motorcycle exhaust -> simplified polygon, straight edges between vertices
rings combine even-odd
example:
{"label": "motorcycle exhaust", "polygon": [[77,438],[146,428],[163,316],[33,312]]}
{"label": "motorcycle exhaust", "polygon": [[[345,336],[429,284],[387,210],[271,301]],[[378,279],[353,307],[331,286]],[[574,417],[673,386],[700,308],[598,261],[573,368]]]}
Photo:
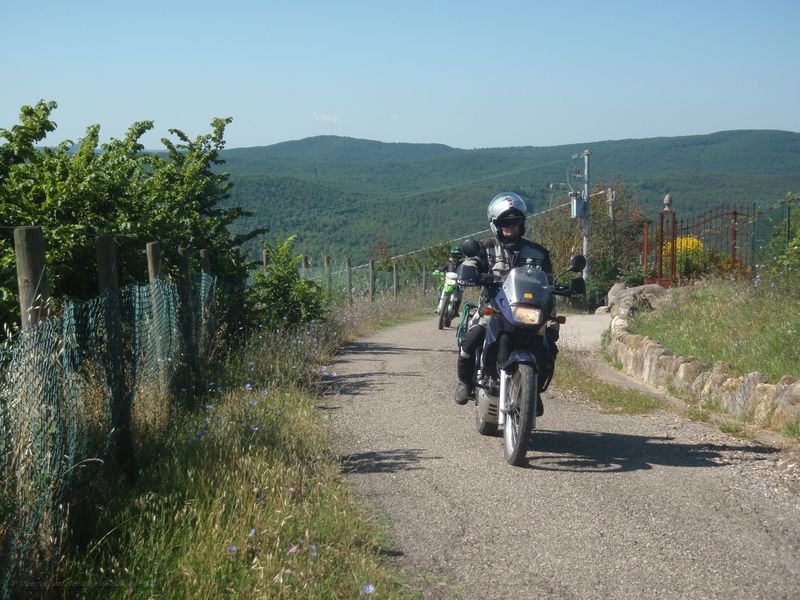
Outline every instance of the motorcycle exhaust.
{"label": "motorcycle exhaust", "polygon": [[477,404],[477,410],[481,420],[487,423],[498,423],[498,417],[499,413],[498,406],[498,398],[495,396],[491,396],[484,387],[478,387],[476,392]]}

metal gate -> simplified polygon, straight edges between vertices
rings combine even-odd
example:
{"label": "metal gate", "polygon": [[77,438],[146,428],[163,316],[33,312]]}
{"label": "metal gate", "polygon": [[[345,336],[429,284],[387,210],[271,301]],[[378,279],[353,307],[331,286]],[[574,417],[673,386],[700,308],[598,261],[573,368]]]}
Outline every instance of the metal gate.
{"label": "metal gate", "polygon": [[664,200],[664,208],[659,214],[657,223],[645,223],[643,227],[642,264],[646,283],[657,283],[665,287],[675,286],[709,274],[727,274],[738,276],[750,273],[754,265],[756,212],[754,206],[733,205],[717,207],[679,220],[672,206],[671,197],[668,193]]}

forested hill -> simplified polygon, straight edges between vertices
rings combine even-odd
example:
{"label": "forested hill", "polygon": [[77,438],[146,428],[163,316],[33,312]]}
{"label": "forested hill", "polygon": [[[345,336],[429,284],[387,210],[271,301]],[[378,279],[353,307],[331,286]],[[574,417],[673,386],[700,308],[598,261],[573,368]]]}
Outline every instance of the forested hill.
{"label": "forested hill", "polygon": [[800,134],[785,131],[741,130],[694,136],[608,141],[549,147],[520,147],[462,150],[439,144],[386,143],[333,136],[321,136],[267,146],[226,150],[221,154],[234,186],[230,202],[254,212],[254,216],[239,223],[239,228],[269,227],[268,239],[298,234],[298,251],[316,256],[328,254],[340,261],[346,256],[362,262],[374,254],[376,245],[388,244],[390,254],[397,254],[484,229],[486,201],[497,191],[517,190],[531,200],[530,211],[537,212],[559,201],[568,186],[580,191],[583,183],[573,175],[583,170],[583,160],[570,158],[587,149],[591,151],[591,183],[622,181],[649,213],[656,214],[666,193],[671,193],[678,213],[687,213],[729,202],[767,206],[800,189]]}

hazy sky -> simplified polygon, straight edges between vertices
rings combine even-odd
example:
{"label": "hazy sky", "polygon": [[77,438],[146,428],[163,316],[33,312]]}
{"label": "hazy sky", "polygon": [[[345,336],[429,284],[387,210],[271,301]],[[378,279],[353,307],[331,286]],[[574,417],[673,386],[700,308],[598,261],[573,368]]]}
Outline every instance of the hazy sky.
{"label": "hazy sky", "polygon": [[126,2],[86,0],[3,1],[0,7],[1,42],[0,129],[17,125],[20,107],[44,99],[59,103],[53,117],[59,128],[45,142],[81,139],[88,125],[100,123],[102,140],[120,136],[137,120],[155,120],[153,133],[142,139],[147,147],[157,148],[169,128],[181,129],[191,137],[209,132],[211,118],[231,116],[233,121],[226,131],[227,147],[260,146],[327,133],[390,142],[436,142],[460,148],[555,145],[616,139],[699,134],[731,129],[779,129],[800,132],[800,0],[679,0],[463,1],[409,0],[243,1],[170,0]]}

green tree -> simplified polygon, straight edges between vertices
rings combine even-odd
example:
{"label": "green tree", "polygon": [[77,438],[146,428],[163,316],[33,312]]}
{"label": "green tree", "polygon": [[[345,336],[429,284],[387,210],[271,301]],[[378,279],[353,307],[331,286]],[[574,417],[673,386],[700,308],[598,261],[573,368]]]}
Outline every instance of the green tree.
{"label": "green tree", "polygon": [[323,316],[326,304],[326,300],[320,287],[315,282],[301,278],[298,269],[301,257],[294,255],[295,236],[291,236],[284,240],[276,239],[274,243],[262,242],[266,251],[267,263],[263,270],[259,270],[254,273],[248,304],[253,307],[257,321],[272,330],[282,329],[316,320]]}
{"label": "green tree", "polygon": [[134,123],[123,138],[99,145],[100,125],[91,125],[77,145],[68,140],[56,147],[38,147],[55,126],[50,117],[57,103],[40,101],[33,107],[22,107],[19,126],[0,130],[0,186],[0,240],[0,319],[4,324],[17,319],[15,302],[16,282],[12,227],[34,224],[43,228],[47,250],[48,277],[55,297],[90,298],[97,294],[94,240],[99,233],[115,235],[121,284],[146,279],[145,243],[158,240],[163,248],[163,274],[177,275],[177,247],[209,250],[213,273],[220,278],[221,305],[228,308],[228,320],[238,319],[245,300],[248,264],[239,246],[259,234],[259,230],[233,235],[228,231],[233,222],[247,213],[237,208],[219,208],[220,203],[228,197],[231,186],[227,174],[218,172],[219,152],[224,146],[224,131],[231,118],[212,120],[212,133],[190,139],[180,130],[169,130],[178,140],[177,144],[163,138],[166,153],[146,153],[139,139],[154,126],[151,120]]}
{"label": "green tree", "polygon": [[769,274],[782,276],[793,275],[798,278],[800,271],[800,227],[798,223],[800,216],[800,194],[789,193],[780,204],[781,208],[785,207],[787,211],[787,216],[772,232],[769,243],[760,251],[761,259],[765,265],[765,269]]}

